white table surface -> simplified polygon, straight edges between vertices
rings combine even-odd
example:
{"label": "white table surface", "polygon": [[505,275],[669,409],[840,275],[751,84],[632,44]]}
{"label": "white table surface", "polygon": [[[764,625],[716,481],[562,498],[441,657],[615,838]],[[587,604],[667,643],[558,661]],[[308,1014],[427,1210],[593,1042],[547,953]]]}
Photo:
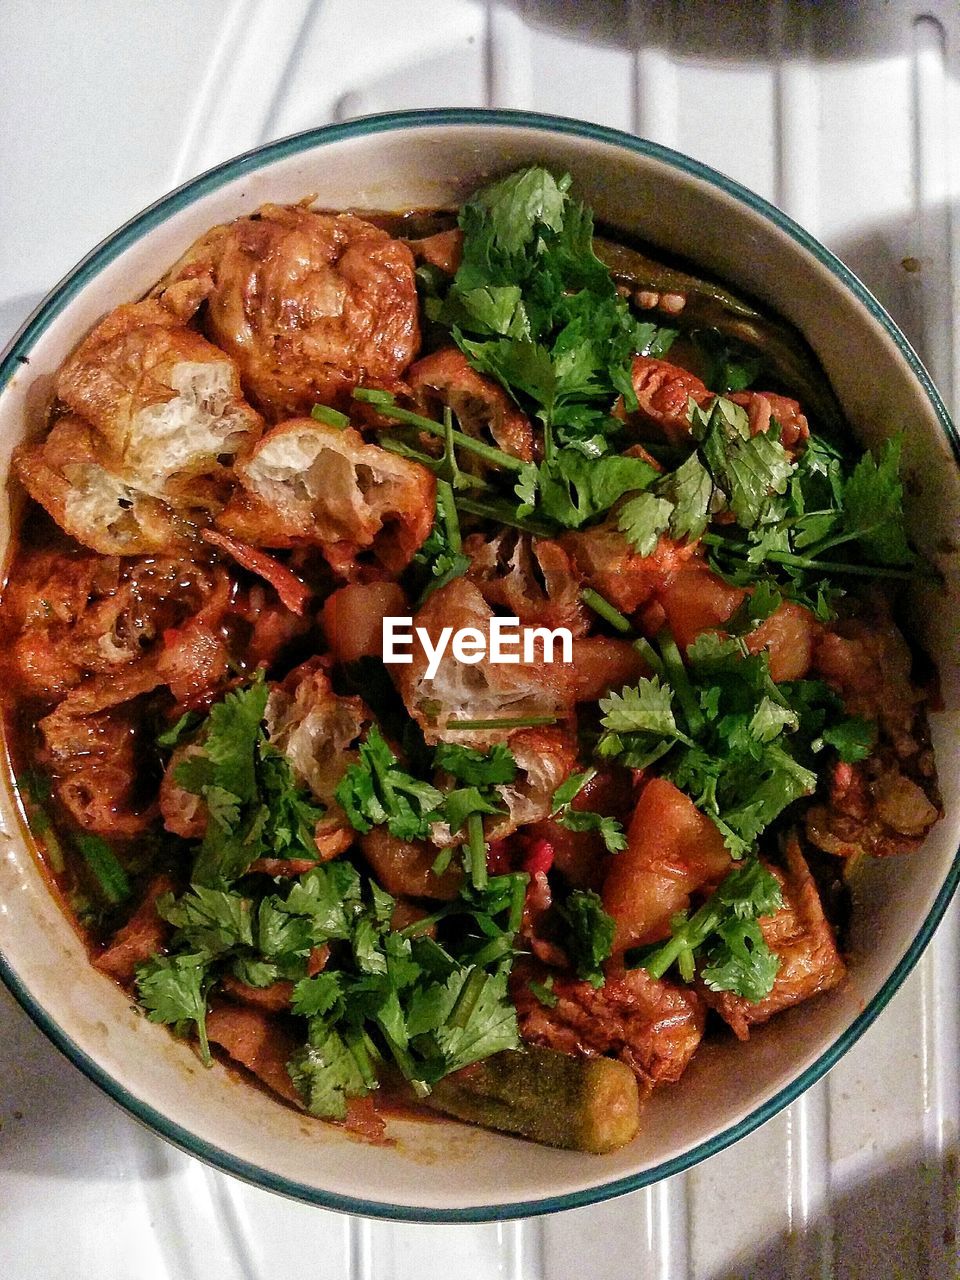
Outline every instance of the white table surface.
{"label": "white table surface", "polygon": [[[725,171],[772,199],[836,251],[877,294],[913,339],[954,411],[960,407],[960,328],[953,322],[960,285],[960,7],[955,2],[681,3],[598,0],[4,0],[0,10],[0,337],[7,338],[55,281],[104,234],[177,183],[240,150],[299,129],[384,109],[443,105],[529,107],[616,125],[678,148]],[[408,1226],[356,1219],[281,1200],[208,1169],[138,1126],[67,1063],[0,989],[0,1276],[5,1280],[339,1280],[440,1280],[455,1275],[474,1280],[719,1280],[723,1277],[956,1280],[960,1203],[958,1187],[960,922],[955,904],[920,965],[875,1026],[816,1088],[748,1138],[684,1175],[607,1204],[523,1223],[464,1227]]]}

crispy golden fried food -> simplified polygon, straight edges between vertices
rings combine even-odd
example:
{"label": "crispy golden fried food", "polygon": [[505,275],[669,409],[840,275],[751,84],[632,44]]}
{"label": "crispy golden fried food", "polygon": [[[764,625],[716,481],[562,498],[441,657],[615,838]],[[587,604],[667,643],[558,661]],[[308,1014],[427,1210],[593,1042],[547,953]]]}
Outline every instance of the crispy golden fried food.
{"label": "crispy golden fried food", "polygon": [[241,486],[217,520],[223,529],[251,545],[282,548],[300,545],[318,545],[333,568],[347,578],[357,571],[356,556],[366,550],[390,572],[399,573],[431,531],[434,516],[435,478],[424,466],[365,443],[353,429],[340,430],[309,419],[295,419],[278,425],[265,435],[250,458],[235,468]]}
{"label": "crispy golden fried food", "polygon": [[[433,677],[427,678],[428,656],[420,640],[414,635],[411,664],[391,666],[391,673],[408,711],[423,730],[427,742],[432,745],[443,739],[475,747],[508,740],[509,729],[460,730],[447,726],[450,720],[489,720],[514,717],[567,716],[573,711],[574,681],[571,666],[560,661],[507,664],[479,663],[471,666],[458,661],[448,646]],[[476,586],[460,578],[434,592],[413,619],[414,628],[424,628],[435,647],[444,628],[452,628],[451,635],[463,628],[473,628],[487,636],[493,615]]]}
{"label": "crispy golden fried food", "polygon": [[[444,406],[453,409],[460,430],[483,443],[494,444],[506,453],[526,461],[534,460],[534,434],[529,420],[497,382],[476,372],[459,349],[447,347],[419,360],[408,370],[406,381],[412,392],[415,405],[419,412],[439,420]],[[465,454],[462,461],[465,466],[472,459]]]}
{"label": "crispy golden fried food", "polygon": [[182,287],[186,281],[199,282],[207,301],[204,322],[210,338],[237,361],[244,390],[272,423],[308,411],[317,403],[343,405],[358,383],[389,384],[399,378],[417,352],[420,340],[413,257],[406,246],[375,226],[353,215],[317,213],[301,206],[264,205],[257,214],[214,229],[199,240],[170,272],[161,287]]}
{"label": "crispy golden fried food", "polygon": [[877,742],[869,758],[855,764],[836,763],[826,803],[811,806],[806,815],[806,835],[814,844],[828,852],[845,857],[863,853],[885,856],[916,851],[943,811],[927,719],[928,695],[911,677],[911,651],[880,597],[874,597],[864,615],[841,620],[821,635],[814,649],[814,671],[838,691],[848,712],[877,724]]}
{"label": "crispy golden fried food", "polygon": [[221,504],[231,462],[249,452],[262,430],[262,418],[243,400],[236,364],[227,354],[187,327],[156,298],[117,307],[94,329],[62,366],[56,385],[59,399],[94,428],[104,462],[138,492],[166,501],[175,507],[213,507]]}
{"label": "crispy golden fried food", "polygon": [[778,956],[780,965],[772,990],[760,1002],[753,1002],[731,992],[712,992],[703,984],[702,994],[709,1005],[716,1009],[740,1039],[748,1039],[750,1027],[766,1021],[775,1014],[836,986],[843,978],[846,968],[837,948],[832,929],[825,916],[816,886],[803,857],[796,836],[790,836],[785,851],[786,870],[768,866],[781,885],[783,905],[774,915],[760,920],[761,931],[770,949]]}
{"label": "crispy golden fried food", "polygon": [[478,588],[488,604],[505,610],[525,623],[551,627],[566,626],[574,636],[583,636],[590,627],[590,615],[580,600],[580,584],[570,555],[558,542],[505,529],[490,538],[481,533],[472,534],[465,540],[463,551],[472,560],[467,576]]}
{"label": "crispy golden fried food", "polygon": [[174,552],[190,543],[193,527],[166,503],[139,490],[126,479],[94,431],[80,416],[69,414],[57,420],[43,443],[18,449],[14,457],[15,470],[31,497],[43,506],[61,528],[86,547],[106,555],[137,555]]}

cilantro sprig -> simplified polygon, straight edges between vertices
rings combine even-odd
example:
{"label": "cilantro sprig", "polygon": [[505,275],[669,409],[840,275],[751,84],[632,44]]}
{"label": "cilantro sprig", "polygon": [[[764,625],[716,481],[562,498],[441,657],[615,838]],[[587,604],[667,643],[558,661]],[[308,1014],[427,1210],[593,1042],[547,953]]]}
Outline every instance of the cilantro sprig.
{"label": "cilantro sprig", "polygon": [[776,877],[755,857],[750,857],[732,870],[702,906],[693,912],[680,913],[671,919],[671,938],[664,943],[629,950],[624,954],[627,967],[644,967],[654,978],[663,978],[675,965],[683,982],[692,983],[699,967],[700,976],[711,990],[732,992],[752,1002],[761,1001],[772,989],[779,967],[779,959],[764,939],[759,922],[782,907],[782,893]]}
{"label": "cilantro sprig", "polygon": [[196,855],[192,878],[199,885],[225,888],[243,874],[260,857],[316,859],[313,831],[325,811],[304,788],[297,784],[287,759],[270,743],[263,721],[269,692],[260,671],[249,685],[227,694],[195,729],[194,750],[175,766],[175,779],[182,788],[202,798],[207,814],[206,831]]}
{"label": "cilantro sprig", "polygon": [[570,176],[557,179],[543,168],[528,168],[482,188],[461,208],[460,225],[464,233],[462,262],[448,290],[425,300],[429,319],[448,329],[475,369],[496,378],[518,401],[531,408],[543,426],[548,460],[555,445],[570,445],[594,456],[607,452],[623,426],[610,412],[616,396],[622,394],[629,408],[636,407],[630,373],[634,354],[665,355],[675,333],[638,319],[617,292],[611,272],[594,254],[592,214],[570,196]]}
{"label": "cilantro sprig", "polygon": [[592,768],[582,772],[572,774],[554,792],[551,809],[551,816],[567,829],[573,832],[598,832],[608,853],[620,853],[626,846],[626,838],[621,823],[611,816],[605,816],[592,811],[575,809],[571,807],[574,800],[596,774],[596,769]]}
{"label": "cilantro sprig", "polygon": [[[766,652],[750,653],[741,637],[704,633],[688,647],[686,665],[666,628],[658,637],[658,647],[645,646],[657,673],[600,700],[602,733],[596,745],[597,755],[639,769],[659,761],[658,771],[686,793],[717,825],[732,856],[739,859],[753,850],[760,835],[794,801],[813,792],[818,782],[815,766],[826,745],[832,746],[844,760],[859,760],[869,753],[874,731],[866,722],[846,716],[838,696],[820,681],[773,682]],[[757,602],[755,612],[773,609],[780,596],[771,594]],[[748,609],[740,622],[746,630],[756,622]]]}

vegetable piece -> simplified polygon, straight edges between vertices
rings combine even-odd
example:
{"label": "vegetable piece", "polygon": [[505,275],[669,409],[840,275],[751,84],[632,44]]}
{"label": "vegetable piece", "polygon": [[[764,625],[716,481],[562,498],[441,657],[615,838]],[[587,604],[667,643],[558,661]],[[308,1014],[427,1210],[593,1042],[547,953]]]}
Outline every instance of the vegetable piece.
{"label": "vegetable piece", "polygon": [[698,960],[704,960],[703,977],[708,987],[716,991],[731,991],[751,1002],[759,1002],[770,993],[777,975],[779,960],[767,943],[757,921],[772,915],[783,905],[780,882],[757,858],[748,858],[729,873],[704,905],[691,915],[679,914],[670,920],[671,939],[660,946],[627,952],[624,960],[629,965],[641,963],[654,978],[662,978],[675,963],[682,979],[688,983],[694,980]]}
{"label": "vegetable piece", "polygon": [[573,966],[577,978],[588,982],[597,989],[605,983],[602,965],[610,956],[616,928],[615,921],[604,911],[600,897],[591,891],[575,889],[564,902],[557,907],[557,915],[562,922],[561,943]]}
{"label": "vegetable piece", "polygon": [[398,767],[398,760],[384,740],[377,726],[373,724],[360,748],[360,761],[347,769],[336,791],[337,802],[343,807],[352,826],[360,832],[369,832],[373,826],[385,824],[392,835],[401,840],[425,839],[432,823],[441,819],[439,809],[444,797],[435,787],[414,777]]}
{"label": "vegetable piece", "polygon": [[835,396],[817,361],[800,335],[781,321],[757,311],[753,306],[717,283],[664,265],[632,247],[595,237],[594,250],[619,282],[629,284],[637,294],[643,292],[678,296],[684,299],[683,311],[669,313],[669,323],[687,329],[714,329],[725,338],[732,339],[760,357],[771,378],[791,388],[824,430],[838,434],[845,428]]}
{"label": "vegetable piece", "polygon": [[584,1059],[534,1046],[518,1051],[499,1053],[439,1082],[425,1101],[430,1107],[465,1121],[501,1131],[519,1134],[536,1142],[567,1149],[601,1154],[616,1150],[632,1140],[639,1128],[639,1092],[634,1074],[621,1062],[604,1057]]}
{"label": "vegetable piece", "polygon": [[73,838],[86,864],[93,876],[104,898],[111,904],[118,904],[130,895],[130,883],[126,872],[107,842],[99,836],[86,833],[78,833]]}
{"label": "vegetable piece", "polygon": [[447,328],[476,371],[495,377],[514,398],[531,406],[544,427],[546,460],[549,464],[555,444],[574,444],[593,457],[608,451],[608,437],[620,431],[620,424],[608,411],[618,392],[632,397],[629,375],[631,357],[639,351],[666,352],[673,333],[637,320],[615,287],[609,272],[592,251],[592,214],[569,198],[570,177],[557,180],[544,169],[533,168],[517,172],[478,191],[461,209],[459,221],[463,232],[462,260],[446,296],[427,298],[427,316]]}

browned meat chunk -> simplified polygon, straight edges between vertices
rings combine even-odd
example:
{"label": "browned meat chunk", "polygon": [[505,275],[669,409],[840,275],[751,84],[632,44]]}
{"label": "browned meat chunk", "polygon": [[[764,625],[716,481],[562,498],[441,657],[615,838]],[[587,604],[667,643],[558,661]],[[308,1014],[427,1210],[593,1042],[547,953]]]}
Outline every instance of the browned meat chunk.
{"label": "browned meat chunk", "polygon": [[138,965],[142,964],[163,947],[170,932],[170,927],[156,912],[156,902],[164,894],[173,891],[173,882],[168,875],[158,875],[149,885],[142,902],[128,922],[118,930],[110,942],[94,961],[96,967],[122,983],[132,982]]}
{"label": "browned meat chunk", "polygon": [[521,1034],[525,1041],[567,1053],[591,1057],[603,1055],[617,1057],[633,1069],[643,1091],[648,1093],[657,1084],[678,1081],[700,1042],[704,1024],[703,1002],[694,990],[651,977],[643,968],[610,975],[598,991],[590,983],[555,978],[552,992],[559,998],[555,1008],[547,1008],[529,991],[523,970],[518,969],[514,990]]}
{"label": "browned meat chunk", "polygon": [[287,1070],[287,1063],[299,1046],[296,1036],[279,1018],[251,1005],[225,1004],[207,1013],[206,1026],[208,1039],[223,1048],[230,1057],[249,1071],[287,1102],[300,1106],[301,1101]]}
{"label": "browned meat chunk", "polygon": [[378,882],[393,896],[447,900],[453,899],[458,895],[462,881],[462,873],[455,860],[439,877],[431,869],[438,855],[439,849],[426,841],[405,841],[393,836],[385,826],[376,826],[361,837],[360,843],[364,856],[370,865]]}
{"label": "browned meat chunk", "polygon": [[598,592],[625,614],[631,614],[668,583],[695,553],[696,543],[679,543],[663,536],[650,556],[640,556],[635,552],[625,536],[617,527],[615,518],[588,529],[566,534],[560,542],[572,558],[578,575],[585,584]]}
{"label": "browned meat chunk", "polygon": [[767,944],[779,956],[780,966],[771,992],[756,1004],[730,992],[714,992],[702,986],[703,997],[729,1024],[739,1039],[748,1039],[750,1027],[764,1022],[777,1013],[838,985],[847,970],[838,951],[831,926],[826,919],[816,886],[794,836],[788,842],[786,850],[786,871],[769,867],[782,886],[783,906],[772,916],[760,920],[760,927]]}

